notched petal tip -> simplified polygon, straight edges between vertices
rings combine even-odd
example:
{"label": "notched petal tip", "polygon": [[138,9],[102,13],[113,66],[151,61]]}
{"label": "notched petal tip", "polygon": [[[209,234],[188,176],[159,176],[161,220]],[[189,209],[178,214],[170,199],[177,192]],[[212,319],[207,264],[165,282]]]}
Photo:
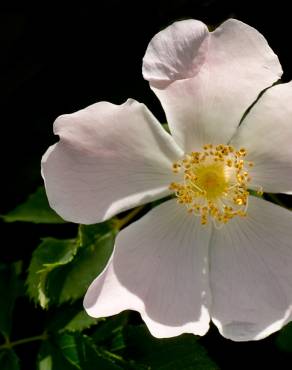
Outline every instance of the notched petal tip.
{"label": "notched petal tip", "polygon": [[276,76],[280,79],[283,73],[282,67],[279,60],[278,56],[274,53],[265,37],[255,28],[237,19],[233,18],[229,18],[213,31],[211,35],[219,38],[225,34],[230,35],[230,39],[232,39],[232,35],[241,35],[241,37],[237,37],[237,43],[241,45],[243,56],[245,52],[245,46],[247,47],[254,46],[254,57],[258,57],[258,66],[262,66],[263,69],[265,69],[274,75],[274,81],[270,83],[276,82]]}
{"label": "notched petal tip", "polygon": [[135,105],[139,106],[140,105],[144,105],[144,104],[139,102],[136,100],[132,98],[128,98],[122,105],[123,106],[130,106]]}
{"label": "notched petal tip", "polygon": [[190,78],[194,76],[198,72],[205,60],[208,48],[208,40],[209,32],[207,26],[200,21],[189,19],[190,20],[179,21],[174,23],[163,30],[153,37],[149,44],[143,59],[143,75],[145,79],[149,81],[151,85],[157,88],[164,88],[173,81]]}
{"label": "notched petal tip", "polygon": [[202,22],[192,20],[178,22],[157,34],[150,43],[144,58],[143,73],[161,103],[166,115],[170,130],[175,140],[186,152],[191,151],[209,142],[226,143],[233,137],[238,125],[247,109],[252,105],[262,91],[277,81],[283,72],[278,59],[269,46],[266,40],[256,29],[235,19],[228,19],[211,33]]}

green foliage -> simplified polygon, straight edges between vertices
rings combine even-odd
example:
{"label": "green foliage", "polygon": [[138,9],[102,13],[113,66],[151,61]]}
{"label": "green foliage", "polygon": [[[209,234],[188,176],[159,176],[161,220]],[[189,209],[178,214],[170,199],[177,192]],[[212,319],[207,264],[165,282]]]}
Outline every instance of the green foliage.
{"label": "green foliage", "polygon": [[105,345],[109,350],[114,351],[120,350],[125,348],[124,337],[124,328],[128,322],[128,312],[124,312],[104,321],[99,323],[97,330],[93,333],[92,338],[96,344],[101,346]]}
{"label": "green foliage", "polygon": [[123,362],[123,360],[113,354],[98,349],[89,337],[80,333],[62,333],[51,337],[51,338],[43,343],[38,356],[38,370],[58,370],[62,369],[71,370],[94,370],[98,369],[111,370],[119,370],[123,368],[114,363],[119,361]]}
{"label": "green foliage", "polygon": [[95,243],[80,250],[72,262],[63,268],[58,269],[51,274],[48,284],[48,290],[50,295],[53,296],[56,303],[61,304],[70,301],[74,301],[79,298],[83,297],[90,284],[102,271],[111,255],[113,250],[114,240],[114,236],[111,232],[99,238]]}
{"label": "green foliage", "polygon": [[112,221],[108,221],[102,223],[90,225],[80,225],[79,228],[79,242],[81,246],[89,247],[98,243],[100,238],[108,234],[108,233],[112,233],[114,237],[115,236],[117,231],[115,229],[115,223]]}
{"label": "green foliage", "polygon": [[62,306],[56,310],[55,314],[51,317],[47,325],[48,330],[61,333],[65,331],[73,332],[78,331],[82,331],[88,329],[92,326],[96,325],[101,319],[96,319],[91,317],[86,313],[81,304],[69,305]]}
{"label": "green foliage", "polygon": [[55,224],[64,223],[65,221],[52,210],[49,205],[48,202],[44,187],[39,187],[36,192],[29,196],[27,200],[23,203],[19,205],[14,209],[7,214],[1,217],[7,222],[11,222],[20,221],[25,222]]}
{"label": "green foliage", "polygon": [[76,369],[80,370],[84,369],[93,370],[97,368],[112,370],[122,369],[114,363],[114,359],[117,361],[118,357],[97,349],[91,339],[87,336],[83,335],[79,333],[71,334],[65,333],[57,337],[57,341],[64,356]]}
{"label": "green foliage", "polygon": [[35,302],[40,304],[42,308],[47,308],[50,300],[50,298],[47,292],[48,278],[51,273],[60,266],[68,264],[73,258],[77,251],[79,244],[74,240],[59,240],[52,238],[46,238],[33,253],[32,259],[29,268],[29,272],[27,282],[29,295]]}
{"label": "green foliage", "polygon": [[157,370],[171,370],[180,369],[189,370],[193,369],[200,370],[217,370],[218,368],[216,364],[209,358],[206,351],[198,342],[197,338],[192,335],[185,334],[178,337],[166,339],[158,339],[151,336],[146,327],[141,325],[142,326],[126,326],[124,332],[124,338],[127,350],[125,351],[129,357],[141,364],[148,365],[150,369]]}
{"label": "green foliage", "polygon": [[69,331],[73,332],[78,331],[82,331],[94,325],[98,322],[98,320],[89,316],[85,311],[86,310],[81,310],[83,311],[80,311],[64,326],[63,331]]}
{"label": "green foliage", "polygon": [[101,223],[103,224],[87,226],[82,225],[79,229],[79,234],[76,239],[64,240],[49,238],[44,239],[34,253],[30,264],[27,282],[29,295],[33,300],[44,308],[48,308],[49,303],[60,304],[70,301],[74,301],[82,297],[93,280],[104,268],[113,251],[114,241],[116,232],[112,227],[110,223]]}
{"label": "green foliage", "polygon": [[0,369],[3,370],[20,370],[19,361],[18,357],[17,356],[13,350],[9,349],[5,349],[0,352]]}
{"label": "green foliage", "polygon": [[37,370],[58,370],[62,369],[71,370],[77,369],[67,361],[61,350],[57,344],[52,340],[47,340],[42,343],[38,356],[37,361]]}
{"label": "green foliage", "polygon": [[276,343],[277,345],[282,351],[287,352],[292,352],[292,322],[291,322],[282,329],[278,334],[276,338]]}

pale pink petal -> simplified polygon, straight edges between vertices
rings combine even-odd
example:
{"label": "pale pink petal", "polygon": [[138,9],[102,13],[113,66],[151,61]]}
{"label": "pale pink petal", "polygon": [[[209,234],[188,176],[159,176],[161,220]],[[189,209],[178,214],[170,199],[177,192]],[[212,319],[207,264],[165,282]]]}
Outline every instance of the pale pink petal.
{"label": "pale pink petal", "polygon": [[235,218],[219,230],[214,230],[211,242],[211,254],[210,275],[212,295],[212,310],[211,314],[214,322],[223,336],[236,341],[259,340],[278,330],[291,319],[292,299],[292,213],[283,208],[258,198],[250,197],[247,217],[245,219]]}
{"label": "pale pink petal", "polygon": [[226,143],[233,135],[245,111],[255,100],[261,91],[272,84],[280,78],[282,70],[277,57],[270,48],[262,35],[253,28],[237,20],[229,19],[213,32],[209,33],[205,25],[195,20],[189,20],[177,22],[157,34],[150,43],[146,52],[143,65],[143,74],[161,102],[166,114],[167,120],[174,138],[185,151],[191,151],[207,143]]}
{"label": "pale pink petal", "polygon": [[291,143],[292,135],[292,82],[284,84],[280,84],[268,89],[250,111],[245,118],[231,143],[237,147],[244,146],[247,150],[249,159],[254,162],[254,167],[249,170],[252,179],[251,187],[255,187],[259,185],[263,186],[263,190],[267,192],[289,192],[292,188],[292,147]]}
{"label": "pale pink petal", "polygon": [[185,21],[176,22],[161,32],[154,36],[149,45],[143,60],[143,77],[150,82],[152,86],[159,88],[163,88],[175,81],[194,77],[199,71],[206,58],[208,47],[208,42],[209,32],[207,26],[202,22],[195,20],[183,20]]}
{"label": "pale pink petal", "polygon": [[60,141],[48,149],[42,160],[42,172],[45,182],[46,190],[51,207],[66,220],[85,224],[98,222],[107,219],[120,212],[143,203],[149,202],[169,194],[168,185],[176,178],[171,170],[173,161],[177,159],[181,152],[171,137],[144,105],[129,99],[124,105],[116,105],[105,102],[98,103],[72,114],[62,116],[57,119],[54,125],[55,134],[60,135]]}
{"label": "pale pink petal", "polygon": [[139,312],[153,335],[157,337],[169,337],[178,335],[182,333],[191,333],[202,335],[207,332],[209,325],[209,318],[208,309],[210,297],[208,278],[208,245],[210,237],[210,228],[201,226],[199,218],[189,215],[184,207],[177,204],[176,200],[170,200],[158,206],[141,219],[120,232],[117,238],[115,251],[113,257],[105,271],[92,283],[85,297],[84,305],[90,316],[97,317],[110,316],[127,309],[135,310]]}

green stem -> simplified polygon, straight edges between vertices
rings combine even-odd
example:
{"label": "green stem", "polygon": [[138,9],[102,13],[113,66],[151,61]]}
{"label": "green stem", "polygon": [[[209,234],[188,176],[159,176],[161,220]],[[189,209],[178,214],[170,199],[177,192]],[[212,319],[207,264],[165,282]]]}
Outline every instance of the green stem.
{"label": "green stem", "polygon": [[16,346],[23,344],[29,343],[35,341],[42,340],[46,340],[48,337],[47,333],[45,333],[43,334],[38,336],[30,337],[18,340],[11,342],[8,340],[6,340],[5,344],[0,345],[0,350],[5,349],[9,349]]}
{"label": "green stem", "polygon": [[119,220],[115,221],[117,222],[116,226],[119,230],[131,221],[144,207],[145,206],[141,206],[134,209],[130,212],[123,218]]}

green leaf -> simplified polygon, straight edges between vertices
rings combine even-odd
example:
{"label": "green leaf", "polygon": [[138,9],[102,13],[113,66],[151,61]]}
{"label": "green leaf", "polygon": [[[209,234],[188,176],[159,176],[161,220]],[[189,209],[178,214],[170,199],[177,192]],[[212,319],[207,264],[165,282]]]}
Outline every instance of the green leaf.
{"label": "green leaf", "polygon": [[145,326],[141,325],[142,326],[127,326],[124,330],[124,337],[127,345],[126,350],[127,355],[126,358],[130,358],[139,363],[147,365],[153,370],[173,370],[180,369],[189,370],[193,369],[200,370],[218,370],[218,366],[209,358],[206,351],[198,342],[197,338],[193,335],[189,334],[185,334],[178,337],[166,339],[159,339],[152,337]]}
{"label": "green leaf", "polygon": [[104,370],[120,370],[123,368],[118,365],[114,362],[123,362],[123,359],[109,352],[106,352],[97,348],[89,337],[77,333],[71,334],[65,333],[57,336],[57,341],[58,345],[64,356],[70,364],[74,366],[75,369],[82,370],[84,369],[89,370],[103,369]]}
{"label": "green leaf", "polygon": [[77,251],[79,244],[74,240],[60,240],[52,238],[45,238],[43,241],[34,252],[32,258],[29,268],[27,283],[29,296],[37,303],[39,303],[43,308],[47,308],[50,300],[48,293],[47,281],[50,273],[59,267],[68,264],[74,257]]}
{"label": "green leaf", "polygon": [[119,350],[125,347],[123,336],[123,330],[128,321],[128,312],[123,312],[115,316],[107,319],[99,323],[96,330],[92,336],[94,342],[99,345],[106,345],[106,347],[113,351]]}
{"label": "green leaf", "polygon": [[0,295],[1,299],[0,312],[0,331],[5,337],[9,337],[11,329],[12,317],[12,313],[18,289],[17,278],[16,270],[17,266],[16,264],[8,265],[0,264]]}
{"label": "green leaf", "polygon": [[55,224],[64,223],[65,221],[52,210],[49,205],[45,191],[44,187],[39,187],[35,193],[29,196],[27,200],[23,203],[5,215],[1,216],[6,222],[13,222],[17,221],[37,223],[45,223],[49,224],[51,223]]}
{"label": "green leaf", "polygon": [[81,370],[81,360],[79,357],[78,344],[75,336],[66,333],[61,335],[58,338],[58,344],[65,358],[76,368]]}
{"label": "green leaf", "polygon": [[90,246],[95,245],[99,243],[99,239],[104,235],[108,233],[116,233],[115,229],[114,231],[115,222],[110,220],[102,223],[90,225],[79,225],[79,230],[78,241],[82,247],[86,247]]}
{"label": "green leaf", "polygon": [[63,329],[65,331],[70,331],[74,332],[77,331],[81,331],[85,329],[87,329],[98,322],[98,319],[93,318],[88,315],[85,311],[86,310],[83,310],[79,312],[65,325]]}
{"label": "green leaf", "polygon": [[67,360],[63,355],[58,345],[55,342],[53,337],[51,340],[44,341],[41,346],[37,359],[37,370],[76,370],[76,367],[71,364]]}
{"label": "green leaf", "polygon": [[13,350],[8,349],[6,350],[2,350],[0,353],[0,369],[3,370],[20,370],[19,361],[18,357],[17,356]]}
{"label": "green leaf", "polygon": [[282,351],[287,352],[292,352],[292,323],[290,323],[283,328],[281,330],[278,334],[276,338],[276,343],[277,345]]}
{"label": "green leaf", "polygon": [[99,224],[89,226],[81,225],[77,239],[69,240],[60,240],[52,238],[45,238],[34,253],[29,268],[29,272],[27,282],[29,295],[35,302],[40,304],[42,308],[47,308],[49,304],[61,304],[65,302],[76,300],[84,295],[89,285],[94,279],[104,268],[112,253],[116,232],[111,221]]}
{"label": "green leaf", "polygon": [[57,313],[53,316],[47,326],[48,330],[61,333],[61,332],[68,331],[73,332],[78,331],[82,331],[89,328],[94,325],[99,321],[104,319],[96,319],[89,316],[82,307],[78,304],[73,306],[66,306],[58,309]]}
{"label": "green leaf", "polygon": [[55,336],[51,336],[49,340],[43,342],[38,355],[37,364],[37,370],[94,370],[98,369],[107,370],[119,370],[124,369],[115,363],[116,362],[124,363],[123,359],[110,352],[98,349],[89,337],[76,333],[63,333]]}
{"label": "green leaf", "polygon": [[49,295],[55,297],[57,303],[60,304],[70,301],[74,301],[84,296],[85,293],[91,283],[102,271],[106,265],[112,253],[114,244],[115,232],[113,231],[98,238],[91,244],[87,244],[86,247],[80,248],[73,262],[61,268],[55,269],[50,275],[48,281],[48,287]]}

